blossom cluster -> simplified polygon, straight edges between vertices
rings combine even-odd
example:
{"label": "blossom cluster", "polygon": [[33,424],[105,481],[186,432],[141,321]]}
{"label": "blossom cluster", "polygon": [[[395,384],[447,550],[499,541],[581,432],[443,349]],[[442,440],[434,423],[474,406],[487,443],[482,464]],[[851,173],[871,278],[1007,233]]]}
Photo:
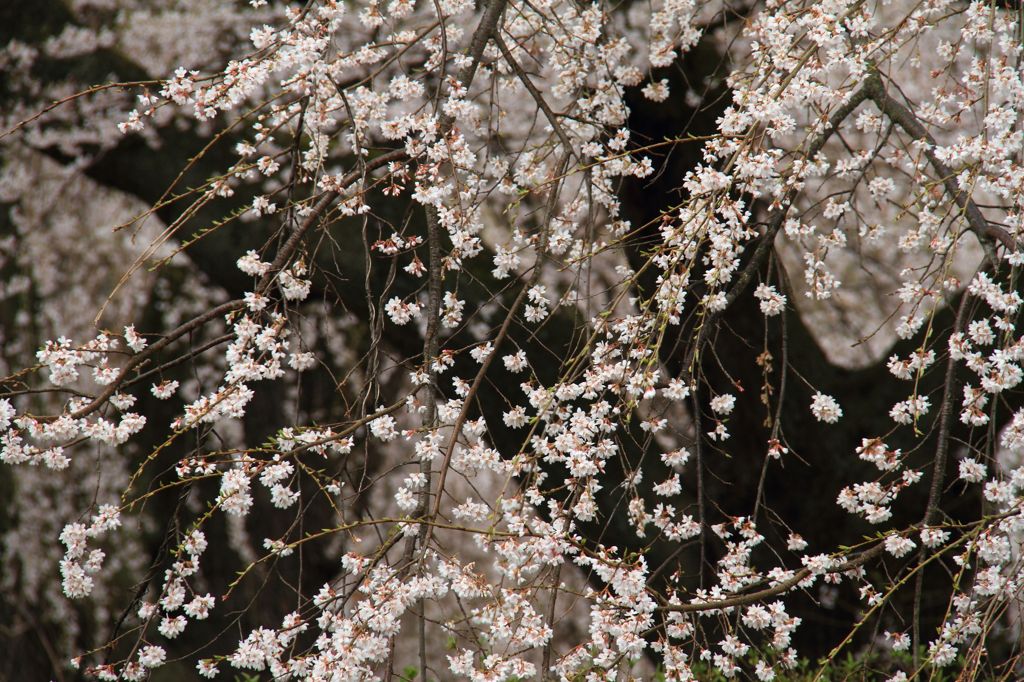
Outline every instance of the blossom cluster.
{"label": "blossom cluster", "polygon": [[[132,463],[120,503],[84,502],[90,508],[60,531],[62,593],[71,600],[89,598],[127,516],[179,489],[183,491],[154,566],[134,610],[134,643],[117,662],[86,662],[100,679],[144,679],[251,580],[297,561],[295,611],[244,629],[238,641],[197,661],[198,675],[214,678],[222,667],[301,679],[372,679],[393,667],[404,638],[421,638],[420,670],[441,665],[426,654],[426,631],[449,638],[445,674],[478,680],[540,677],[609,679],[628,664],[652,656],[670,679],[693,679],[695,667],[769,682],[798,664],[796,600],[814,588],[824,609],[844,585],[859,593],[862,618],[875,618],[929,560],[958,572],[937,637],[927,643],[889,632],[891,648],[922,647],[935,668],[980,654],[987,630],[1024,587],[1017,548],[1024,528],[1024,469],[1001,463],[1024,446],[1024,410],[1011,401],[1023,379],[1024,337],[1019,333],[1024,92],[1017,27],[990,3],[768,2],[738,23],[708,21],[721,7],[681,0],[623,8],[558,1],[316,2],[261,12],[224,68],[209,73],[181,65],[115,126],[122,135],[154,136],[173,125],[223,130],[231,161],[179,197],[193,201],[167,228],[188,250],[223,229],[272,228],[262,248],[233,251],[220,281],[242,289],[162,332],[137,321],[79,344],[59,335],[35,355],[46,415],[19,384],[0,397],[0,463],[64,472],[90,447]],[[883,320],[894,343],[878,374],[898,387],[877,421],[854,413],[837,375],[801,375],[788,345],[822,309],[844,320],[858,274],[877,265],[892,303]],[[842,453],[842,483],[824,497],[877,534],[812,548],[799,524],[771,509],[766,480],[821,456],[791,449],[792,424],[858,438]],[[657,74],[716,39],[732,63],[714,133],[703,139],[647,140],[632,129],[630,98],[700,111],[704,96]],[[701,149],[656,221],[633,223],[628,188],[657,182],[655,157],[684,142]],[[750,311],[753,374],[734,378],[715,347],[738,309]],[[238,576],[217,599],[209,591],[211,534],[221,532],[238,557]],[[986,506],[977,518],[957,524],[940,515],[948,470]],[[751,510],[730,499],[706,500],[721,459],[732,459],[738,482],[754,480]],[[331,557],[333,576],[307,595],[302,571],[313,546]],[[208,207],[225,207],[222,218],[187,238],[182,227]],[[557,616],[571,596],[586,629],[572,632]],[[152,404],[175,415],[156,425],[136,406]],[[71,33],[48,48],[66,55],[76,41]],[[740,450],[763,431],[757,456]],[[865,570],[885,557],[890,574]],[[261,421],[288,412],[284,428]],[[673,548],[661,566],[652,547]]]}

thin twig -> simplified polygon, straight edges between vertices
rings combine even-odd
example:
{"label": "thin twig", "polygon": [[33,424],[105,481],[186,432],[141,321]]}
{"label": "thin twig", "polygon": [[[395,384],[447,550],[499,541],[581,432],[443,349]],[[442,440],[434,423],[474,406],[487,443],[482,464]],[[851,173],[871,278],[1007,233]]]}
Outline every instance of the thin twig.
{"label": "thin twig", "polygon": [[541,94],[530,80],[528,75],[515,58],[499,34],[497,32],[494,37],[495,42],[505,59],[536,103],[544,114],[567,151],[571,151],[573,147],[572,143],[556,116]]}

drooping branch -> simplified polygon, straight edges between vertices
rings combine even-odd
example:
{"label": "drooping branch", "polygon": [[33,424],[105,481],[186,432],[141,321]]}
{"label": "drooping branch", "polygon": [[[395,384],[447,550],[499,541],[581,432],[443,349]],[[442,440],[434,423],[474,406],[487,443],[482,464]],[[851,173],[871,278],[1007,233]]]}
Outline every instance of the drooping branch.
{"label": "drooping branch", "polygon": [[[78,419],[90,414],[100,407],[118,391],[130,373],[175,341],[191,333],[213,320],[245,307],[245,300],[237,299],[222,304],[192,319],[166,334],[157,342],[131,357],[121,369],[117,377],[95,398],[86,405],[72,413],[72,418]],[[281,248],[271,266],[254,289],[256,294],[263,295],[268,292],[277,274],[283,270],[309,230],[325,215],[339,195],[339,191],[333,189],[321,196],[312,209]],[[397,150],[382,155],[366,163],[367,168],[376,168],[404,157],[405,150]],[[355,183],[361,176],[361,172],[353,171],[344,177],[338,184],[343,188]]]}
{"label": "drooping branch", "polygon": [[935,171],[946,191],[955,204],[961,209],[970,229],[983,244],[999,243],[1012,252],[1019,249],[1020,245],[1015,238],[1003,229],[990,223],[985,217],[967,189],[961,188],[957,179],[957,174],[942,161],[935,153],[936,141],[913,112],[888,94],[882,80],[876,73],[875,77],[869,79],[869,96],[882,112],[916,140],[923,142],[922,152]]}
{"label": "drooping branch", "polygon": [[[689,346],[683,366],[685,372],[693,371],[694,363],[717,328],[720,320],[728,308],[744,293],[757,272],[763,268],[769,254],[773,248],[776,237],[799,195],[798,190],[791,189],[781,201],[770,206],[767,226],[749,260],[736,278],[726,295],[726,307],[708,312],[699,329],[695,342]],[[870,96],[878,77],[870,74],[865,81],[829,118],[823,130],[800,151],[804,159],[812,159],[820,152],[846,119]]]}

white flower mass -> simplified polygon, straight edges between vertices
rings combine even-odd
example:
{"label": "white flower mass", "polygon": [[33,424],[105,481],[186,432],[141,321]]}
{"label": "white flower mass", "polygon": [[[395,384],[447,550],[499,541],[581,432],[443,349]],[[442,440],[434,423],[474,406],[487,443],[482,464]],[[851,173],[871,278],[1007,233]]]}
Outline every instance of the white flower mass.
{"label": "white flower mass", "polygon": [[0,592],[0,678],[138,680],[187,676],[308,680],[757,679],[858,677],[987,679],[1020,676],[1024,509],[1024,92],[1021,2],[1008,0],[657,0],[636,3],[504,0],[249,0],[43,0],[5,17],[0,122]]}

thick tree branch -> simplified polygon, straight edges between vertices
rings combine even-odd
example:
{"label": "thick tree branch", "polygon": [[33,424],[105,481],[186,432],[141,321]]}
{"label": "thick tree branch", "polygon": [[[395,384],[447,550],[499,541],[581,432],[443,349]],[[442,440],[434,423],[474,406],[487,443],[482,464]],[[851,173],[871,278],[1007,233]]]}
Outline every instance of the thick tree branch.
{"label": "thick tree branch", "polygon": [[970,192],[959,187],[956,173],[943,162],[935,153],[937,143],[911,110],[893,98],[887,93],[880,77],[876,76],[869,80],[869,96],[882,112],[916,140],[924,142],[923,153],[935,171],[950,197],[961,210],[971,230],[983,244],[999,243],[1011,251],[1016,251],[1020,246],[1015,238],[1000,227],[990,224],[971,197]]}
{"label": "thick tree branch", "polygon": [[[658,608],[659,611],[670,612],[690,613],[739,607],[756,603],[787,593],[809,577],[812,573],[810,569],[804,568],[797,571],[792,577],[773,586],[756,592],[744,594],[713,601],[663,606]],[[883,552],[885,543],[879,543],[874,546],[842,564],[827,571],[827,573],[842,573],[860,567]]]}

